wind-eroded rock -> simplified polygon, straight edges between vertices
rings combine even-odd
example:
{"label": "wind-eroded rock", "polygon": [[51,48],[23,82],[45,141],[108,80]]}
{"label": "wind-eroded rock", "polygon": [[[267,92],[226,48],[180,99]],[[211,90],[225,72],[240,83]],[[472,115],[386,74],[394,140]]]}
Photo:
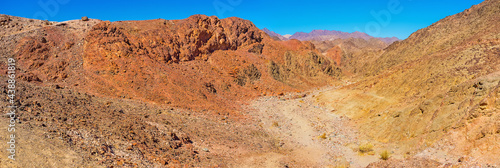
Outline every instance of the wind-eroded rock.
{"label": "wind-eroded rock", "polygon": [[263,38],[262,32],[258,29],[249,21],[237,18],[231,18],[220,20],[214,16],[210,17],[202,15],[195,15],[183,20],[170,21],[161,19],[146,21],[114,22],[102,22],[95,26],[89,33],[86,39],[86,57],[91,64],[95,61],[125,57],[136,56],[148,56],[152,59],[159,62],[176,62],[193,60],[200,57],[205,56],[219,50],[237,50],[239,47],[261,42]]}

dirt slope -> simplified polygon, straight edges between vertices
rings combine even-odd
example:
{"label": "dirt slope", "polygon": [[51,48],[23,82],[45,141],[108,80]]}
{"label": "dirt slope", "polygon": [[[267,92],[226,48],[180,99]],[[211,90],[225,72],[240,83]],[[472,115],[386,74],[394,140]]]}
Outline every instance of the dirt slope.
{"label": "dirt slope", "polygon": [[338,114],[344,114],[357,120],[361,132],[382,143],[398,143],[394,148],[399,148],[400,152],[409,156],[422,156],[431,158],[443,163],[457,164],[460,157],[469,158],[471,162],[480,161],[484,166],[494,164],[498,165],[500,134],[498,89],[500,78],[499,74],[500,36],[500,4],[498,0],[488,0],[463,12],[446,18],[414,33],[408,39],[393,44],[385,49],[384,53],[364,69],[367,77],[357,83],[336,91],[326,92],[319,96],[318,103],[336,109]]}

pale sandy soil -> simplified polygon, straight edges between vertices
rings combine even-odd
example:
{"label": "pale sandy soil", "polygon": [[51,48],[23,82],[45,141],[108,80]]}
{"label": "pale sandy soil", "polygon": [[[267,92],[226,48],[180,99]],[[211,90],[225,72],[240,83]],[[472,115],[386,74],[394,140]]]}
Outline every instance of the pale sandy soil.
{"label": "pale sandy soil", "polygon": [[303,97],[304,94],[290,95],[285,95],[281,97],[263,97],[253,101],[247,108],[248,114],[256,118],[260,125],[268,134],[276,139],[276,145],[280,149],[273,152],[257,154],[240,158],[239,165],[234,165],[234,167],[365,167],[370,163],[380,160],[378,154],[360,154],[357,150],[360,144],[367,143],[359,138],[359,133],[349,124],[350,120],[346,117],[334,114],[331,109],[326,108],[314,105],[315,95],[326,90],[336,89],[334,88],[326,88],[311,91],[306,94],[307,96]]}

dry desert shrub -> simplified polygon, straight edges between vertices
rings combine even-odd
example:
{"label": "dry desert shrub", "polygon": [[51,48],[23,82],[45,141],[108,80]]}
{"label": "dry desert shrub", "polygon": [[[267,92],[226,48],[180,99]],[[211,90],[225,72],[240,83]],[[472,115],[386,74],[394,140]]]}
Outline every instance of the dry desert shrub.
{"label": "dry desert shrub", "polygon": [[361,145],[360,145],[358,149],[359,149],[359,152],[364,153],[372,152],[373,150],[373,144],[369,143],[365,143]]}
{"label": "dry desert shrub", "polygon": [[385,150],[381,153],[380,154],[380,159],[384,160],[388,160],[390,156],[389,152],[386,150]]}

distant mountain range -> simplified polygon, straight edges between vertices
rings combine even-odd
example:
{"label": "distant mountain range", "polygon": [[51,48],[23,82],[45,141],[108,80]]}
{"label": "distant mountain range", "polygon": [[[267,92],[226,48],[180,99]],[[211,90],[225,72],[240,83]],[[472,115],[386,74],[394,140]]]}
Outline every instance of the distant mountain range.
{"label": "distant mountain range", "polygon": [[[270,30],[266,28],[261,29],[270,36],[274,38],[276,38],[280,40],[288,40],[288,39],[291,35],[288,36],[287,35],[283,36]],[[284,37],[286,36],[287,36],[288,37]]]}
{"label": "distant mountain range", "polygon": [[374,37],[362,32],[358,32],[358,31],[351,33],[333,30],[314,30],[309,33],[301,32],[294,33],[293,35],[284,35],[284,36],[274,32],[266,28],[262,29],[262,30],[272,37],[274,37],[281,40],[296,39],[302,41],[330,41],[338,39],[360,38],[361,39],[368,40],[373,38],[378,39],[388,44],[391,44],[396,41],[400,41],[401,40],[395,37],[384,37],[386,38],[378,37]]}

